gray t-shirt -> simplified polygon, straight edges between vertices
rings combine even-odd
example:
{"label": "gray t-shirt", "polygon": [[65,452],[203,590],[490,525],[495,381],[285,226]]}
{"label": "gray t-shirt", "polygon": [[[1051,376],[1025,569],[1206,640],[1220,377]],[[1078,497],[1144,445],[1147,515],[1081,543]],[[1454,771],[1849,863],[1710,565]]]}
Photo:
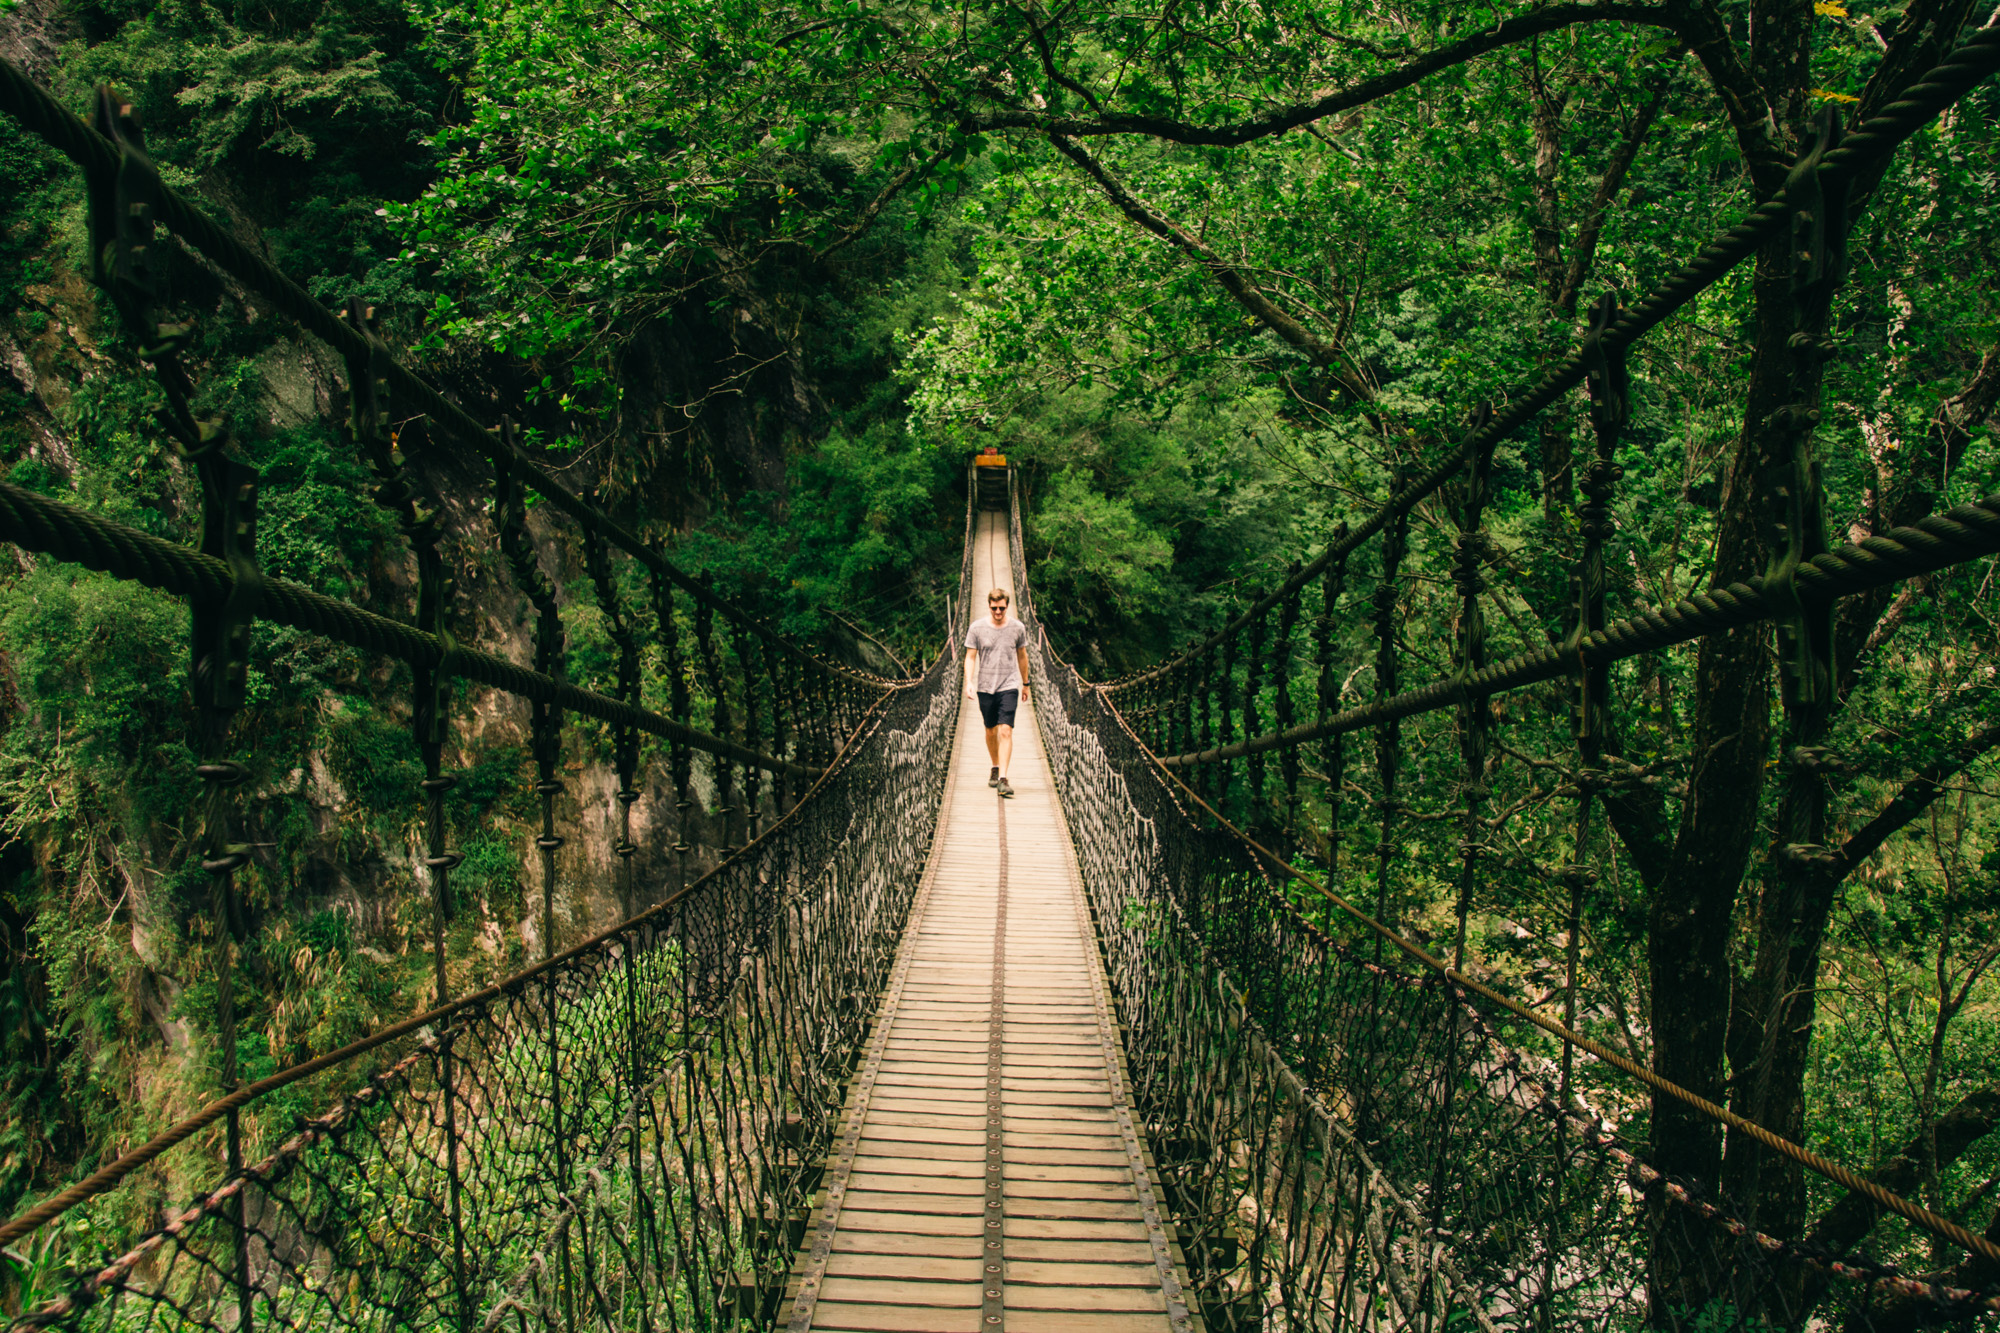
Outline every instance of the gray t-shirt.
{"label": "gray t-shirt", "polygon": [[988,616],[972,625],[967,633],[964,646],[979,651],[975,690],[981,693],[996,693],[1020,689],[1022,685],[1016,650],[1027,643],[1028,637],[1024,624],[1020,620],[1011,618],[1002,626],[995,626]]}

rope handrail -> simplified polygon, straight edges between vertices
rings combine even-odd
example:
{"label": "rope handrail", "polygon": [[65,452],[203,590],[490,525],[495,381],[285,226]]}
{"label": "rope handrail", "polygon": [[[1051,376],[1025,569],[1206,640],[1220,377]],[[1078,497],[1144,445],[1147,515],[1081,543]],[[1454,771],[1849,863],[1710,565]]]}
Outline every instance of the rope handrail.
{"label": "rope handrail", "polygon": [[[354,1240],[403,1248],[391,1262],[449,1284],[438,1318],[470,1331],[489,1313],[529,1309],[540,1276],[563,1280],[601,1251],[573,1228],[608,1224],[632,1236],[637,1248],[615,1254],[617,1284],[674,1308],[683,1281],[697,1277],[710,1316],[730,1317],[730,1283],[759,1282],[790,1253],[771,1219],[805,1203],[816,1179],[811,1159],[838,1112],[838,1063],[858,1053],[867,1015],[852,1001],[879,984],[927,856],[960,694],[954,638],[947,636],[919,679],[875,694],[808,787],[763,832],[654,905],[504,978],[228,1093],[0,1226],[0,1247],[37,1232],[192,1139],[282,1091],[415,1037],[423,1039],[255,1164],[232,1165],[216,1184],[122,1255],[91,1267],[53,1299],[21,1315],[18,1327],[58,1326],[125,1301],[172,1307],[182,1322],[219,1329],[263,1303],[287,1326],[284,1300],[324,1301],[323,1275],[284,1263],[260,1278],[242,1261],[252,1237],[273,1257],[302,1230],[334,1248]],[[0,519],[43,525],[120,577],[199,592],[231,577],[220,561],[10,487],[0,494]],[[499,1224],[502,1249],[534,1200],[488,1195],[500,1161],[529,1170],[510,1190],[548,1179],[539,1249],[517,1265],[465,1247],[471,1228]],[[378,1235],[373,1222],[344,1234],[336,1200],[369,1194],[375,1174],[410,1196],[383,1203],[432,1208],[450,1236]],[[269,618],[287,622],[288,608],[356,610],[281,582],[264,601]],[[803,1038],[828,1062],[817,1077],[757,1051]],[[578,1042],[575,1010],[595,1011],[619,1024],[615,1046]],[[340,1325],[397,1296],[349,1292],[327,1310]],[[493,1101],[524,1076],[527,1107],[496,1115]],[[246,1211],[252,1198],[281,1202],[274,1235]],[[676,1137],[645,1166],[638,1141],[670,1132]],[[186,1263],[221,1280],[187,1289],[176,1268]],[[673,1227],[672,1251],[651,1249],[642,1238],[663,1224]],[[589,1107],[609,1094],[617,1111],[592,1130]],[[704,1156],[699,1174],[671,1165],[686,1150]],[[855,838],[856,829],[895,827],[896,838]],[[519,1150],[522,1134],[555,1137],[536,1151]],[[741,1125],[723,1103],[751,1095]],[[717,1077],[732,1084],[723,1101],[702,1086]],[[533,1053],[546,1041],[551,1063],[537,1072]],[[593,1083],[584,1059],[609,1058]],[[399,1320],[426,1322],[406,1306],[394,1305]],[[733,1218],[718,1234],[702,1218]]]}
{"label": "rope handrail", "polygon": [[[319,635],[367,652],[378,653],[497,688],[520,697],[686,744],[712,755],[807,779],[819,776],[821,769],[757,751],[638,706],[551,677],[483,651],[443,642],[434,634],[283,580],[261,579],[261,618]],[[0,540],[194,601],[225,599],[237,583],[226,561],[11,484],[0,481]],[[897,682],[888,694],[917,682]]]}
{"label": "rope handrail", "polygon": [[[1935,1237],[2000,1264],[2000,1245],[1888,1190],[1667,1079],[1562,1024],[1551,1020],[1457,969],[1379,921],[1319,880],[1294,866],[1227,819],[1146,747],[1100,690],[1096,693],[1132,742],[1183,797],[1209,815],[1218,826],[1281,875],[1314,890],[1374,936],[1449,983],[1465,989],[1551,1035],[1734,1130],[1738,1130],[1841,1187],[1864,1196]],[[1296,917],[1300,928],[1317,934],[1318,928],[1303,917]]]}
{"label": "rope handrail", "polygon": [[[1214,762],[1275,750],[1463,704],[1475,699],[1551,680],[1580,677],[1587,670],[1782,615],[1785,603],[1770,594],[1762,577],[1706,590],[1664,608],[1651,608],[1585,635],[1573,644],[1553,645],[1335,714],[1329,718],[1207,749],[1160,757],[1169,768]],[[1926,573],[2000,553],[2000,494],[1994,494],[1811,558],[1796,570],[1797,589],[1814,601],[1826,603]],[[1110,685],[1096,685],[1108,698],[1116,692]]]}
{"label": "rope handrail", "polygon": [[[1106,864],[1105,896],[1099,903],[1099,922],[1122,921],[1139,942],[1160,940],[1163,929],[1184,934],[1216,973],[1202,982],[1225,988],[1253,1022],[1273,1022],[1264,1039],[1276,1061],[1302,1060],[1291,1072],[1313,1096],[1333,1101],[1337,1119],[1354,1128],[1362,1144],[1373,1144],[1357,1126],[1353,1098],[1367,1098],[1368,1078],[1410,1079],[1417,1087],[1432,1086],[1440,1071],[1426,1066],[1408,1068],[1399,1058],[1391,1071],[1357,1072],[1315,1083],[1313,1049],[1318,1041],[1340,1042],[1341,1036],[1318,1036],[1319,1026],[1328,1022],[1325,993],[1338,984],[1315,970],[1314,958],[1329,966],[1339,958],[1354,974],[1405,987],[1429,982],[1458,1005],[1494,1051],[1475,1072],[1480,1089],[1498,1078],[1499,1067],[1515,1070],[1496,1095],[1514,1099],[1522,1114],[1535,1116],[1557,1135],[1553,1166],[1563,1166],[1563,1135],[1580,1150],[1617,1162],[1631,1187],[1648,1198],[1662,1198],[1689,1220],[1743,1247],[1735,1260],[1715,1259],[1729,1272],[1728,1263],[1801,1264],[1824,1276],[1814,1281],[1864,1284],[1872,1300],[1912,1300],[1931,1313],[1959,1318],[2000,1312],[2000,1288],[1974,1290],[1955,1285],[1951,1277],[1908,1277],[1901,1269],[1871,1259],[1775,1239],[1704,1199],[1695,1185],[1663,1175],[1596,1121],[1578,1118],[1582,1103],[1573,1104],[1566,1064],[1559,1096],[1522,1080],[1526,1065],[1521,1049],[1508,1044],[1485,1022],[1477,1006],[1526,1023],[1557,1040],[1564,1050],[1578,1050],[1721,1126],[1741,1134],[1788,1161],[1911,1225],[1916,1231],[1982,1262],[2000,1262],[2000,1246],[1936,1211],[1911,1200],[1667,1078],[1578,1031],[1573,1021],[1552,1019],[1519,1002],[1409,938],[1264,843],[1226,815],[1182,776],[1186,767],[1156,753],[1117,704],[1113,691],[1087,681],[1052,649],[1045,634],[1034,635],[1035,651],[1051,662],[1038,668],[1060,699],[1065,686],[1072,702],[1057,723],[1051,746],[1075,757],[1076,774],[1058,773],[1064,800],[1108,800],[1115,819],[1139,819],[1144,808],[1142,843],[1150,842],[1153,852],[1134,866],[1125,859]],[[2000,499],[1990,498],[1937,516],[1927,524],[1832,553],[1800,571],[1799,583],[1822,599],[1883,584],[1968,558],[1967,544],[2000,550]],[[1178,1065],[1191,1045],[1219,1039],[1180,1032],[1169,1015],[1184,1003],[1190,979],[1134,979],[1132,1039],[1143,1043],[1133,1054],[1137,1060],[1147,1041],[1164,1044],[1160,1114],[1170,1123],[1186,1121],[1185,1099],[1200,1096],[1201,1081],[1184,1087]],[[1415,977],[1369,961],[1303,914],[1279,885],[1292,881],[1321,896],[1383,946],[1416,965]],[[1803,1319],[1821,1297],[1809,1282],[1802,1306],[1780,1279],[1767,1274],[1722,1279],[1723,1300],[1744,1311],[1769,1305],[1791,1320]],[[1252,1239],[1230,1243],[1223,1256],[1241,1254],[1241,1246],[1263,1244],[1267,1228],[1274,1244],[1281,1235],[1317,1234],[1322,1226],[1334,1233],[1360,1225],[1357,1221],[1319,1220],[1309,1213],[1270,1221],[1260,1216],[1250,1226]],[[1297,1318],[1316,1306],[1310,1279],[1287,1268],[1272,1299]],[[1573,654],[1582,642],[1599,658],[1643,627],[1643,620],[1611,626],[1594,640],[1583,636],[1560,651]],[[1358,1017],[1359,1029],[1345,1033],[1345,1040],[1356,1041],[1372,1025],[1395,1027],[1402,1021],[1383,1009],[1399,1002],[1377,993]],[[1095,745],[1079,746],[1074,738],[1098,736],[1098,726],[1085,716],[1094,706],[1132,758],[1121,760],[1106,752],[1101,736]],[[1240,1129],[1237,1144],[1210,1143],[1210,1154],[1256,1153],[1264,1131],[1254,1120]],[[1467,1239],[1463,1232],[1443,1232],[1444,1215],[1434,1211],[1427,1223],[1443,1252]],[[1517,1310],[1517,1278],[1504,1268],[1492,1297],[1503,1297]],[[1239,931],[1228,960],[1216,952],[1207,931]],[[1435,1262],[1418,1258],[1417,1269],[1431,1268],[1431,1279],[1455,1288],[1459,1283]],[[1025,616],[1034,617],[1034,599],[1018,566],[1016,576]],[[1148,905],[1152,894],[1163,894],[1172,925],[1168,928]],[[1591,1261],[1578,1253],[1562,1259],[1551,1249],[1549,1263],[1589,1268]],[[1189,885],[1220,874],[1222,882],[1244,886],[1235,890],[1211,887],[1195,891]],[[1132,794],[1142,782],[1158,791],[1159,800],[1139,803]],[[1221,862],[1251,871],[1229,881],[1227,871],[1196,868]],[[1332,1267],[1348,1261],[1324,1256],[1313,1260],[1311,1248],[1300,1246],[1306,1262]],[[1449,1090],[1457,1079],[1448,1061],[1442,1075],[1446,1109],[1452,1105]],[[1438,1178],[1430,1182],[1431,1209],[1445,1208]],[[1343,1147],[1337,1155],[1330,1147],[1325,1155],[1365,1160],[1371,1153]],[[1237,1213],[1226,1190],[1214,1205],[1230,1216]],[[1238,851],[1232,856],[1203,840],[1217,837]],[[1233,974],[1239,966],[1260,979],[1254,986]],[[1184,895],[1206,901],[1207,922]],[[1145,957],[1166,951],[1156,943],[1143,945]],[[1400,1275],[1405,1287],[1421,1287],[1411,1272]],[[1544,1183],[1563,1199],[1561,1177]],[[1527,1220],[1511,1211],[1503,1215],[1511,1226]],[[1243,891],[1258,900],[1255,910],[1246,910]],[[1167,851],[1184,840],[1191,845],[1184,854]],[[1207,817],[1215,833],[1206,833],[1196,811]],[[1265,1113],[1279,1118],[1292,1113],[1275,1106]],[[1451,1051],[1451,1022],[1446,1020],[1444,1042]],[[1545,1279],[1541,1302],[1555,1299]],[[1560,1206],[1535,1204],[1529,1213]],[[1396,1275],[1385,1270],[1384,1280],[1394,1286]],[[1412,1130],[1424,1138],[1421,1118]],[[1754,604],[1737,613],[1757,614]],[[1488,1170],[1505,1171],[1507,1167],[1493,1163]],[[1295,1005],[1303,1010],[1296,1016],[1287,1013]],[[1615,1292],[1602,1298],[1617,1303]],[[1097,757],[1083,763],[1086,752]],[[1094,764],[1099,776],[1088,776]]]}
{"label": "rope handrail", "polygon": [[816,771],[814,785],[754,841],[735,851],[710,871],[648,909],[508,977],[390,1025],[335,1050],[244,1085],[207,1105],[48,1199],[0,1223],[0,1248],[47,1226],[68,1211],[111,1190],[137,1170],[224,1117],[327,1070],[344,1065],[400,1039],[484,1007],[502,996],[521,993],[528,985],[602,949],[607,944],[655,922],[668,920],[682,903],[735,870],[739,864],[756,860],[765,846],[788,835],[802,808],[842,770],[878,726],[882,711],[894,694],[885,694],[874,702],[827,768]]}

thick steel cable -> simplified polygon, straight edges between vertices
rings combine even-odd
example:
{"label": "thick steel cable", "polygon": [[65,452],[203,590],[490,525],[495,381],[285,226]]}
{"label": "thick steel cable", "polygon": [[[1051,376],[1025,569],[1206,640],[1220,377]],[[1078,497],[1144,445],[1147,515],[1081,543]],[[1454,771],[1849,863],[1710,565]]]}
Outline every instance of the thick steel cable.
{"label": "thick steel cable", "polygon": [[[490,653],[446,644],[422,630],[283,580],[264,579],[258,618],[311,632],[364,651],[398,658],[419,667],[428,667],[622,727],[632,727],[719,756],[809,780],[823,770],[759,752],[653,712],[522,667]],[[0,540],[192,600],[220,602],[235,584],[227,562],[10,484],[0,482]]]}
{"label": "thick steel cable", "polygon": [[[1585,378],[1588,366],[1581,350],[1572,353],[1460,444],[1395,493],[1352,530],[1197,647],[1148,670],[1103,683],[1102,689],[1124,690],[1174,670],[1195,655],[1235,635],[1281,600],[1296,594],[1334,562],[1348,556],[1383,529],[1392,518],[1412,508],[1457,473],[1471,457],[1517,431]],[[1848,134],[1839,148],[1824,155],[1817,173],[1822,187],[1844,180],[1893,152],[1911,135],[2000,68],[2000,28],[1979,29],[1892,104]],[[1759,204],[1745,219],[1713,241],[1656,290],[1627,311],[1604,333],[1601,346],[1614,350],[1626,349],[1750,256],[1775,232],[1789,223],[1790,210],[1783,192]]]}
{"label": "thick steel cable", "polygon": [[136,1170],[236,1110],[267,1095],[366,1054],[400,1038],[487,1004],[652,921],[667,919],[674,909],[738,862],[759,855],[765,845],[808,812],[811,799],[842,770],[876,730],[882,710],[900,692],[885,692],[869,708],[827,768],[813,771],[817,778],[808,792],[755,841],[735,850],[712,870],[645,911],[505,979],[387,1027],[340,1048],[234,1090],[54,1196],[0,1224],[0,1248],[35,1231],[76,1206],[110,1190]]}
{"label": "thick steel cable", "polygon": [[1217,821],[1217,825],[1286,877],[1294,879],[1320,894],[1375,936],[1450,983],[1479,996],[1575,1048],[1580,1049],[1733,1130],[1747,1134],[1761,1144],[1939,1238],[2000,1264],[2000,1246],[1705,1098],[1553,1020],[1539,1014],[1443,962],[1261,844],[1224,817],[1146,747],[1101,689],[1096,695],[1134,745],[1188,799]]}
{"label": "thick steel cable", "polygon": [[[1073,668],[1057,659],[1086,696],[1094,694],[1112,721],[1166,782],[1170,801],[1178,805],[1174,792],[1182,793],[1259,860],[1322,895],[1384,942],[1452,985],[1530,1023],[1571,1047],[1593,1056],[1724,1125],[1752,1137],[1761,1144],[1939,1238],[1990,1260],[2000,1260],[2000,1246],[1880,1186],[1657,1074],[1553,1020],[1544,1017],[1451,966],[1382,923],[1241,830],[1152,753],[1104,690],[1082,681]],[[1305,932],[1328,947],[1338,948],[1324,930],[1303,919],[1280,899],[1279,908]],[[1722,1215],[1682,1194],[1677,1201],[1716,1221]],[[1670,1194],[1679,1188],[1666,1181]]]}
{"label": "thick steel cable", "polygon": [[[819,670],[878,688],[891,683],[885,678],[833,663],[806,650],[708,589],[664,558],[653,546],[574,493],[399,362],[371,347],[369,339],[173,190],[159,183],[159,221],[351,363],[368,360],[372,349],[397,399],[434,421],[447,434],[493,459],[505,458],[520,479],[562,511],[728,619]],[[0,107],[87,172],[110,175],[119,168],[118,148],[66,108],[12,62],[0,58]]]}
{"label": "thick steel cable", "polygon": [[[1165,767],[1185,767],[1290,746],[1444,708],[1469,700],[1555,679],[1578,676],[1585,670],[1753,623],[1779,613],[1769,604],[1761,577],[1708,590],[1664,608],[1650,609],[1587,635],[1574,645],[1554,645],[1508,659],[1461,678],[1450,677],[1310,723],[1227,745],[1160,758]],[[1795,577],[1799,591],[1810,599],[1828,601],[2000,552],[2000,493],[1815,557],[1800,566]],[[1112,686],[1092,686],[1109,699]]]}

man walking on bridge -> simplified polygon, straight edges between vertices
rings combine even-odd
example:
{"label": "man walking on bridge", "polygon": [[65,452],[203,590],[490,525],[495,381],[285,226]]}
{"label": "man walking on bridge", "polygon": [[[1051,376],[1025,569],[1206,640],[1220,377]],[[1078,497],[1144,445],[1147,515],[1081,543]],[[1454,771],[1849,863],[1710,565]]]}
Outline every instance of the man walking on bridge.
{"label": "man walking on bridge", "polygon": [[1025,624],[1008,616],[1011,595],[1006,589],[994,588],[988,595],[989,620],[970,625],[965,639],[967,685],[976,695],[984,724],[986,741],[992,765],[988,783],[1004,798],[1014,795],[1007,775],[1012,753],[1012,728],[1019,700],[1026,692],[1029,669]]}

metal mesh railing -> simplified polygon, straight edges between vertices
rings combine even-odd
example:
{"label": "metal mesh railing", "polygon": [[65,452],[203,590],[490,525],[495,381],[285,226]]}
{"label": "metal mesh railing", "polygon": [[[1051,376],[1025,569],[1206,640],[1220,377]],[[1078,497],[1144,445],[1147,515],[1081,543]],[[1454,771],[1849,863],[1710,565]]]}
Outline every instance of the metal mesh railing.
{"label": "metal mesh railing", "polygon": [[1146,1119],[1198,1303],[1213,1327],[1343,1329],[1878,1329],[1952,1324],[2000,1328],[2000,1290],[1973,1292],[1905,1276],[1892,1267],[1759,1235],[1682,1182],[1669,1181],[1565,1086],[1563,1070],[1524,1047],[1522,1013],[1420,950],[1344,945],[1298,911],[1280,887],[1296,875],[1175,781],[1105,697],[1048,649],[1025,567],[1012,575],[1035,641],[1038,713],[1117,995],[1137,1102]]}
{"label": "metal mesh railing", "polygon": [[794,1252],[847,1079],[926,858],[958,702],[957,657],[942,653],[918,687],[897,692],[878,709],[812,792],[770,829],[684,893],[545,965],[430,1015],[419,1030],[373,1048],[378,1074],[264,1160],[244,1167],[142,1242],[21,1323],[102,1328],[714,1328],[775,1304]]}

